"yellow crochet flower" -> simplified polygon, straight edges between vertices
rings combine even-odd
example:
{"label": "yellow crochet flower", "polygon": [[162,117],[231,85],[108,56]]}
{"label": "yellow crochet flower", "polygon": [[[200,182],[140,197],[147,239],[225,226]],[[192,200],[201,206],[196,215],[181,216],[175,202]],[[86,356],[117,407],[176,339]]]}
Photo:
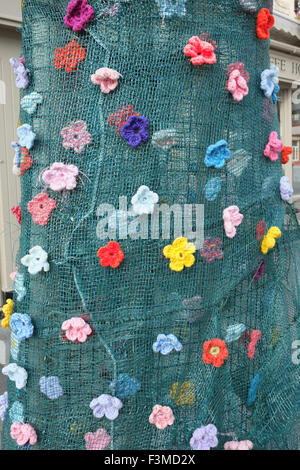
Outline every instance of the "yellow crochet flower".
{"label": "yellow crochet flower", "polygon": [[1,322],[1,326],[4,328],[10,329],[10,317],[12,313],[14,303],[13,300],[9,299],[5,302],[7,303],[2,307],[3,314],[4,312],[4,317]]}
{"label": "yellow crochet flower", "polygon": [[193,243],[189,243],[187,239],[183,237],[175,239],[172,245],[168,245],[164,248],[163,253],[165,257],[170,259],[171,261],[169,266],[171,270],[179,272],[183,270],[185,266],[186,267],[190,267],[194,264],[195,260],[193,253],[195,253],[195,247]]}
{"label": "yellow crochet flower", "polygon": [[269,229],[267,233],[264,237],[261,244],[261,251],[263,254],[267,254],[269,250],[270,249],[274,248],[277,239],[281,237],[281,232],[279,228],[275,226],[274,226]]}

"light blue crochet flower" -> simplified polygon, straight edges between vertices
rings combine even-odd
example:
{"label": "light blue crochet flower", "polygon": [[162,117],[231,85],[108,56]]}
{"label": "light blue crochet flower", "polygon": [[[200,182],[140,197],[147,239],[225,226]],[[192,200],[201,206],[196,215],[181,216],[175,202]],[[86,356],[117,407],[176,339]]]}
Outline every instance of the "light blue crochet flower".
{"label": "light blue crochet flower", "polygon": [[29,250],[29,254],[24,256],[21,260],[21,262],[24,266],[28,267],[28,272],[33,275],[35,275],[41,271],[43,270],[46,272],[48,272],[50,268],[48,261],[48,253],[45,251],[39,246],[35,246]]}
{"label": "light blue crochet flower", "polygon": [[18,169],[19,167],[20,169],[21,153],[21,145],[20,147],[19,143],[14,141],[15,142],[11,142],[11,146],[14,150],[15,152],[14,163]]}
{"label": "light blue crochet flower", "polygon": [[2,373],[7,376],[10,380],[14,381],[17,389],[21,389],[25,387],[27,382],[28,375],[26,370],[15,363],[10,363],[2,369]]}
{"label": "light blue crochet flower", "polygon": [[33,147],[36,136],[36,135],[32,130],[32,126],[28,124],[24,124],[17,129],[17,134],[19,138],[19,143],[21,147],[25,147],[29,150]]}
{"label": "light blue crochet flower", "polygon": [[0,420],[4,421],[7,409],[8,409],[8,394],[6,391],[4,394],[0,395]]}
{"label": "light blue crochet flower", "polygon": [[289,201],[291,198],[293,194],[293,189],[289,182],[289,178],[286,176],[282,176],[280,180],[280,193],[282,200],[287,201]]}
{"label": "light blue crochet flower", "polygon": [[24,96],[21,100],[21,106],[27,113],[31,115],[32,114],[36,111],[38,104],[42,104],[43,99],[42,95],[36,92],[32,92],[31,94]]}
{"label": "light blue crochet flower", "polygon": [[41,393],[45,394],[49,399],[53,400],[57,399],[61,396],[63,395],[63,390],[60,384],[59,378],[55,376],[52,376],[48,377],[42,376],[39,382],[40,388]]}
{"label": "light blue crochet flower", "polygon": [[140,384],[136,378],[132,378],[126,373],[121,373],[123,374],[119,374],[116,382],[111,382],[110,386],[110,390],[113,392],[115,389],[115,393],[119,398],[123,398],[136,394],[141,389],[141,385]]}
{"label": "light blue crochet flower", "polygon": [[226,333],[225,342],[225,343],[229,343],[237,340],[241,337],[242,333],[246,330],[246,326],[245,325],[241,323],[242,324],[235,324],[228,326]]}
{"label": "light blue crochet flower", "polygon": [[24,275],[21,273],[16,273],[16,275],[14,281],[14,290],[17,295],[17,301],[19,302],[23,300],[27,292],[27,291],[24,285]]}
{"label": "light blue crochet flower", "polygon": [[19,341],[22,341],[32,336],[34,328],[29,315],[28,314],[14,313],[10,318],[10,325],[11,329],[14,333]]}
{"label": "light blue crochet flower", "polygon": [[178,352],[182,350],[182,345],[179,341],[175,335],[171,334],[167,335],[163,334],[159,334],[156,341],[153,345],[153,351],[155,352],[159,352],[164,355],[166,355],[170,353],[174,349]]}
{"label": "light blue crochet flower", "polygon": [[14,422],[23,423],[24,421],[24,408],[22,404],[22,403],[15,401],[17,402],[14,402],[9,411],[9,416],[11,421]]}
{"label": "light blue crochet flower", "polygon": [[254,402],[256,398],[257,393],[260,381],[260,374],[256,374],[251,383],[248,393],[248,400],[247,402],[248,406],[252,405]]}
{"label": "light blue crochet flower", "polygon": [[205,165],[208,167],[214,167],[218,169],[223,167],[225,163],[225,160],[230,158],[231,155],[229,150],[227,146],[227,142],[224,140],[220,140],[215,144],[211,145],[207,148],[206,155],[204,161]]}
{"label": "light blue crochet flower", "polygon": [[158,194],[152,191],[146,186],[142,185],[138,190],[136,194],[131,198],[132,209],[135,214],[140,215],[145,214],[149,214],[153,213],[154,208],[159,199]]}
{"label": "light blue crochet flower", "polygon": [[221,189],[221,182],[222,182],[220,178],[216,177],[209,180],[204,189],[206,199],[209,201],[214,201],[217,197]]}
{"label": "light blue crochet flower", "polygon": [[168,18],[170,18],[175,15],[179,16],[180,17],[184,17],[186,14],[186,8],[185,6],[186,0],[156,0],[156,2],[160,8],[160,16]]}
{"label": "light blue crochet flower", "polygon": [[271,98],[273,93],[276,86],[278,87],[276,94],[279,90],[278,83],[279,85],[279,80],[278,76],[279,70],[275,65],[273,65],[268,69],[264,70],[261,74],[261,88],[264,93],[265,97]]}

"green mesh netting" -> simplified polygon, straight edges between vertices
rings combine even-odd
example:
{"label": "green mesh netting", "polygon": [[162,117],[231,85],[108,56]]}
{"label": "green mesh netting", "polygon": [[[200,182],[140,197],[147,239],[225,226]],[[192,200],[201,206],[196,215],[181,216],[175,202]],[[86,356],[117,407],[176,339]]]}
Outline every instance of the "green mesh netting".
{"label": "green mesh netting", "polygon": [[[298,277],[300,234],[292,208],[281,200],[278,187],[282,172],[280,159],[274,163],[262,155],[270,133],[279,128],[273,105],[260,90],[260,73],[269,66],[269,41],[258,40],[256,33],[256,11],[245,9],[239,0],[186,0],[178,10],[174,9],[175,1],[164,4],[163,0],[89,0],[95,11],[95,18],[78,34],[63,25],[68,0],[25,0],[23,12],[23,52],[30,75],[30,86],[21,96],[35,91],[43,95],[43,102],[32,115],[21,109],[21,122],[31,124],[37,137],[31,153],[33,165],[22,177],[22,234],[17,266],[25,278],[26,296],[15,304],[15,312],[29,313],[35,328],[33,337],[18,344],[12,336],[12,361],[28,371],[27,387],[20,390],[9,380],[9,411],[4,422],[2,445],[4,449],[20,448],[10,436],[10,426],[22,404],[24,422],[31,424],[37,432],[38,442],[32,449],[85,449],[85,434],[103,427],[111,437],[110,449],[190,449],[189,441],[196,428],[214,423],[218,431],[219,449],[233,439],[253,441],[255,449],[292,449],[298,446],[300,367],[292,360],[293,342],[299,338],[299,288]],[[161,251],[174,240],[172,232],[169,240],[135,239],[118,240],[126,257],[117,270],[100,266],[97,250],[108,242],[97,238],[97,208],[104,203],[119,207],[119,196],[127,196],[129,202],[142,184],[159,194],[160,204],[204,204],[204,236],[222,240],[223,258],[209,262],[197,251],[195,265],[180,272],[173,272]],[[81,172],[76,189],[65,193],[46,191],[58,204],[45,227],[34,223],[26,203],[43,190],[40,175],[53,162],[75,163]],[[245,324],[247,331],[260,330],[263,337],[258,341],[253,361],[247,355],[249,340],[246,331],[241,338],[227,344],[229,355],[220,369],[202,361],[203,342],[215,338],[225,339],[228,326]],[[131,148],[107,120],[124,106],[128,106],[149,119],[150,140],[136,148]],[[123,406],[117,419],[95,418],[89,404],[100,394],[117,394],[116,387],[109,385],[125,373],[140,382],[140,391],[122,399]],[[217,43],[217,61],[215,65],[193,66],[182,52],[190,37],[204,33]],[[93,142],[80,155],[62,146],[61,129],[79,119],[86,123]],[[243,62],[250,77],[248,96],[237,104],[225,88],[228,64]],[[87,52],[74,74],[54,67],[55,51],[75,39]],[[62,337],[61,325],[65,320],[81,315],[92,325],[94,332],[85,343],[77,344]],[[35,245],[40,245],[49,255],[50,271],[31,276],[19,260]],[[222,139],[227,140],[232,159],[221,170],[204,166],[206,148]],[[122,75],[117,90],[107,95],[91,82],[90,75],[102,66],[115,69]],[[256,233],[259,221],[282,229],[282,237],[266,256],[262,255]],[[230,205],[238,205],[244,219],[233,239],[226,237],[222,217],[223,210]],[[169,406],[175,415],[175,423],[161,431],[148,421],[154,404]],[[152,346],[159,333],[176,335],[183,350],[165,355],[154,353]],[[40,391],[39,380],[43,377],[58,376],[64,394],[53,401]],[[221,178],[221,191],[213,202],[205,198],[204,186],[213,177]],[[249,385],[257,373],[261,376],[256,398],[252,405],[247,405]],[[171,128],[177,138],[151,140],[154,133]],[[265,274],[256,282],[253,275],[260,257],[265,259]],[[257,9],[271,7],[268,1],[256,1]]]}

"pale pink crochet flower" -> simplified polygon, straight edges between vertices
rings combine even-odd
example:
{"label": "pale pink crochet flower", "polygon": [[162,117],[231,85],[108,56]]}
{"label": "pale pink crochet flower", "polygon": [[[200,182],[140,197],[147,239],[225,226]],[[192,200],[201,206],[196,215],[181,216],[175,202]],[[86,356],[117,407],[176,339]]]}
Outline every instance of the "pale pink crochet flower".
{"label": "pale pink crochet flower", "polygon": [[236,227],[240,225],[242,223],[243,219],[244,216],[239,212],[239,208],[236,206],[229,206],[228,208],[224,209],[223,213],[224,227],[227,237],[232,238],[236,235]]}
{"label": "pale pink crochet flower", "polygon": [[106,431],[105,429],[101,428],[94,433],[88,433],[85,435],[86,449],[89,450],[102,450],[109,446],[111,439],[109,435]]}
{"label": "pale pink crochet flower", "polygon": [[73,0],[68,3],[67,9],[67,14],[64,18],[64,22],[67,27],[72,28],[74,32],[81,31],[85,26],[87,22],[94,18],[94,9],[91,5],[87,4],[87,0]]}
{"label": "pale pink crochet flower", "polygon": [[98,85],[100,86],[102,93],[108,94],[109,93],[114,90],[115,90],[118,85],[118,79],[119,79],[121,75],[115,70],[105,67],[99,69],[94,73],[96,74],[91,75],[91,80],[93,84]]}
{"label": "pale pink crochet flower", "polygon": [[230,441],[225,443],[224,445],[224,449],[227,450],[232,450],[230,451],[236,450],[240,451],[245,450],[252,450],[253,448],[253,444],[251,441],[247,440],[243,441]]}
{"label": "pale pink crochet flower", "polygon": [[151,415],[149,417],[149,422],[157,427],[157,429],[164,429],[169,425],[173,425],[175,419],[171,408],[167,406],[155,405],[153,408]]}
{"label": "pale pink crochet flower", "polygon": [[63,323],[61,328],[66,332],[65,335],[67,339],[74,342],[78,341],[78,342],[82,343],[86,342],[88,336],[92,334],[92,330],[90,326],[83,319],[79,317],[74,317],[64,322]]}
{"label": "pale pink crochet flower", "polygon": [[29,212],[31,213],[33,222],[42,226],[46,225],[48,223],[51,212],[55,209],[56,205],[56,201],[48,196],[48,194],[44,193],[40,193],[35,196],[33,200],[29,201],[27,207]]}
{"label": "pale pink crochet flower", "polygon": [[63,140],[62,144],[65,149],[73,149],[77,153],[82,153],[86,145],[90,144],[92,140],[91,136],[87,130],[87,125],[84,121],[80,120],[75,122],[71,122],[69,126],[64,127],[61,131],[61,135]]}
{"label": "pale pink crochet flower", "polygon": [[278,135],[276,131],[274,131],[270,133],[269,137],[269,141],[265,148],[264,153],[264,155],[270,159],[271,161],[275,161],[278,160],[278,153],[282,151],[284,147],[282,141],[278,139]]}
{"label": "pale pink crochet flower", "polygon": [[190,62],[194,65],[210,64],[214,64],[216,61],[216,56],[214,52],[216,48],[216,44],[204,40],[200,37],[194,36],[189,39],[188,43],[189,44],[185,46],[183,51],[186,56],[191,58]]}
{"label": "pale pink crochet flower", "polygon": [[240,101],[248,94],[249,90],[247,84],[249,77],[248,73],[244,71],[244,63],[239,63],[237,64],[230,64],[228,72],[228,80],[226,86],[227,90],[231,93],[235,101]]}
{"label": "pale pink crochet flower", "polygon": [[56,162],[51,165],[49,169],[45,170],[42,175],[43,181],[49,186],[51,190],[56,191],[71,190],[75,188],[77,184],[76,178],[79,172],[77,166],[73,165],[68,165],[60,162]]}
{"label": "pale pink crochet flower", "polygon": [[35,445],[37,441],[37,435],[34,429],[31,425],[27,424],[23,424],[16,422],[14,422],[11,426],[10,430],[10,434],[12,438],[16,440],[16,441],[19,446],[24,446],[28,441],[30,445]]}

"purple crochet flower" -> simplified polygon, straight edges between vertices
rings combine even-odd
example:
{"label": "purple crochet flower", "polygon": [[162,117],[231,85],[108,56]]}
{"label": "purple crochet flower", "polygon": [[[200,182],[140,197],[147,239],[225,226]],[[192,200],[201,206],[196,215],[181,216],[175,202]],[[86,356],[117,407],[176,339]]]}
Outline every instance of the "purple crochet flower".
{"label": "purple crochet flower", "polygon": [[49,186],[51,190],[56,191],[71,190],[75,188],[77,184],[76,178],[79,172],[77,166],[73,165],[69,165],[59,162],[54,162],[50,167],[43,172],[42,177],[43,181]]}
{"label": "purple crochet flower", "polygon": [[20,89],[25,89],[27,88],[29,84],[29,80],[28,75],[29,71],[24,65],[24,64],[17,59],[13,58],[10,58],[10,63],[12,66],[14,70],[14,72],[16,76],[16,86]]}
{"label": "purple crochet flower", "polygon": [[209,424],[209,425],[198,428],[194,431],[192,438],[190,440],[190,445],[193,450],[210,450],[210,448],[214,448],[218,445],[217,432],[217,428],[213,424]]}
{"label": "purple crochet flower", "polygon": [[87,22],[94,18],[94,9],[91,5],[87,4],[87,0],[73,0],[68,3],[67,9],[67,14],[64,18],[64,22],[67,27],[72,28],[73,31],[76,32],[83,30]]}
{"label": "purple crochet flower", "polygon": [[282,200],[287,201],[289,201],[291,198],[293,194],[293,189],[291,185],[289,184],[289,180],[287,176],[283,176],[280,180],[280,192]]}
{"label": "purple crochet flower", "polygon": [[97,418],[101,418],[104,416],[110,420],[115,420],[119,414],[119,410],[123,407],[122,401],[117,398],[107,394],[103,394],[98,397],[92,400],[90,404],[90,407],[93,411],[94,416]]}
{"label": "purple crochet flower", "polygon": [[124,139],[127,140],[128,144],[132,147],[136,147],[143,142],[145,142],[149,139],[149,135],[147,129],[149,125],[149,122],[147,118],[143,116],[131,116],[126,123],[122,126],[121,130],[121,134]]}

